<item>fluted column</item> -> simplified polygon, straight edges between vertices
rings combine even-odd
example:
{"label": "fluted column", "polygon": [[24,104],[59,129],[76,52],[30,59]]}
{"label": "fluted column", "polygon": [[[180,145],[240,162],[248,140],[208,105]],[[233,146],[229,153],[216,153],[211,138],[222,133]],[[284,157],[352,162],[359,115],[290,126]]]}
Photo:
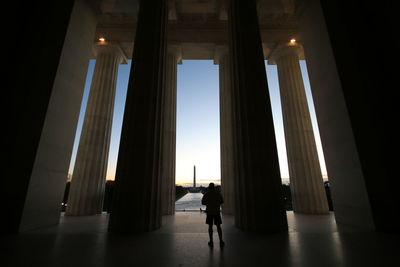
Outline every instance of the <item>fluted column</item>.
{"label": "fluted column", "polygon": [[219,64],[219,80],[220,102],[220,150],[221,172],[221,189],[224,200],[222,208],[222,213],[233,215],[234,213],[234,176],[236,173],[234,169],[233,140],[233,127],[232,125],[233,121],[232,90],[230,62],[229,58],[228,49],[223,47],[217,49],[216,59],[216,63]]}
{"label": "fluted column", "polygon": [[162,141],[161,177],[162,183],[162,211],[163,215],[172,215],[175,211],[175,173],[176,151],[176,115],[177,93],[177,64],[180,60],[179,49],[175,47],[169,47],[168,50],[166,59],[165,82],[165,88],[163,100],[163,112],[162,116],[163,120]]}
{"label": "fluted column", "polygon": [[117,77],[119,64],[127,62],[121,50],[118,46],[109,44],[95,44],[96,62],[91,85],[90,92],[77,154],[70,189],[66,214],[69,215],[91,215],[101,213],[103,201],[111,132]]}
{"label": "fluted column", "polygon": [[123,121],[113,197],[113,204],[109,222],[109,230],[113,232],[126,233],[151,231],[161,227],[162,217],[161,196],[162,198],[161,176],[162,126],[164,86],[166,43],[166,30],[167,23],[166,0],[140,1],[130,78],[129,82]]}
{"label": "fluted column", "polygon": [[297,45],[281,45],[273,52],[272,57],[277,64],[285,135],[291,189],[293,204],[293,209],[295,212],[308,214],[325,214],[329,213],[329,209],[325,192],[312,125],[306,97],[305,90],[299,63],[299,53],[301,48]]}
{"label": "fluted column", "polygon": [[284,208],[281,180],[272,113],[268,90],[257,12],[255,0],[232,0],[230,10],[230,46],[232,65],[233,96],[234,116],[233,132],[235,164],[237,165],[238,174],[235,178],[235,226],[247,231],[276,232],[287,230],[287,220]]}

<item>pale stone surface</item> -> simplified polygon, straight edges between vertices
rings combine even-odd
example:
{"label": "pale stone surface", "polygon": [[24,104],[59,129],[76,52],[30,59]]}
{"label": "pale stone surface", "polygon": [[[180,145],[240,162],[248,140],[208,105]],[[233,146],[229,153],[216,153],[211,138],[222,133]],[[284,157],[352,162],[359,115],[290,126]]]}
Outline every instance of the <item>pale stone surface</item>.
{"label": "pale stone surface", "polygon": [[175,211],[175,169],[176,147],[176,115],[177,93],[177,65],[179,58],[177,51],[171,47],[167,53],[166,64],[165,87],[163,103],[163,114],[162,147],[161,171],[162,187],[162,211],[163,215],[172,215]]}
{"label": "pale stone surface", "polygon": [[23,231],[55,224],[59,222],[60,209],[69,167],[80,108],[89,60],[92,55],[91,49],[96,27],[96,17],[91,8],[81,1],[76,1],[72,13],[56,75],[43,129],[32,172],[19,231]]}
{"label": "pale stone surface", "polygon": [[221,176],[221,189],[224,200],[224,204],[222,206],[222,212],[226,214],[234,215],[234,182],[236,173],[234,168],[233,143],[233,108],[232,103],[233,99],[233,91],[230,72],[231,72],[228,48],[223,47],[219,49],[216,60],[219,65],[219,79],[220,101],[220,130]]}
{"label": "pale stone surface", "polygon": [[326,165],[330,180],[336,222],[346,225],[351,225],[366,229],[374,229],[374,225],[371,208],[366,189],[363,172],[355,142],[352,128],[343,94],[343,91],[325,22],[319,1],[309,1],[299,21],[301,27],[302,39],[307,60],[307,64],[316,113],[318,121],[320,134],[323,147]]}
{"label": "pale stone surface", "polygon": [[301,47],[297,45],[281,45],[273,51],[272,56],[277,65],[284,126],[285,138],[287,152],[291,191],[294,211],[299,213],[312,214],[328,214],[329,212],[326,195],[323,183],[322,175],[311,120],[300,66],[298,61]]}
{"label": "pale stone surface", "polygon": [[75,164],[69,193],[68,204],[66,212],[67,215],[91,215],[101,213],[104,195],[105,183],[112,123],[116,85],[119,64],[127,62],[121,50],[118,46],[109,44],[99,44],[95,46],[97,57],[87,106],[80,140]]}

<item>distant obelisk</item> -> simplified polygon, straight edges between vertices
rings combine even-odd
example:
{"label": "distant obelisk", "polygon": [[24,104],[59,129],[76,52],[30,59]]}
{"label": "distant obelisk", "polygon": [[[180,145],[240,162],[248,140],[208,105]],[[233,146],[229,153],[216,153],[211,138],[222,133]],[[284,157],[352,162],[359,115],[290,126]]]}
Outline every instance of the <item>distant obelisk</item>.
{"label": "distant obelisk", "polygon": [[196,188],[196,168],[194,164],[194,168],[193,183],[193,188]]}

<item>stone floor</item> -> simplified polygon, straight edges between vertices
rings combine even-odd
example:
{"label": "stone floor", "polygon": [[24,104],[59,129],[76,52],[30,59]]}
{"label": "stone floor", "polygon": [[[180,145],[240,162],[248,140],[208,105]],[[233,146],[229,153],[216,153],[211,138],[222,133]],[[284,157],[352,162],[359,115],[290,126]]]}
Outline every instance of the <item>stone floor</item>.
{"label": "stone floor", "polygon": [[[223,249],[216,244],[212,250],[207,246],[208,236],[204,213],[194,212],[178,212],[173,216],[164,216],[162,228],[153,232],[127,236],[108,234],[107,229],[108,216],[106,214],[88,217],[61,217],[61,223],[55,227],[33,231],[18,235],[0,238],[0,266],[87,266],[160,266],[164,267],[175,266],[269,266],[273,267],[288,266],[304,267],[371,266],[400,266],[398,258],[400,251],[398,235],[390,235],[367,232],[359,232],[349,229],[337,229],[333,215],[325,216],[312,216],[298,215],[288,212],[289,232],[280,234],[259,234],[242,232],[233,226],[233,216],[223,216],[223,232],[226,245]],[[214,240],[218,241],[216,230]]]}

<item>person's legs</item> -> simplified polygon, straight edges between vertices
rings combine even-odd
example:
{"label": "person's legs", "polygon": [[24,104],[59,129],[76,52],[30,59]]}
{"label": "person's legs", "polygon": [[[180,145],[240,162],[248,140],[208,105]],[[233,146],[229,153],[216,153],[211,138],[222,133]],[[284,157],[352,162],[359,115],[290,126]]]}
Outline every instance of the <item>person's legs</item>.
{"label": "person's legs", "polygon": [[220,245],[223,246],[224,244],[224,242],[222,238],[222,229],[220,224],[217,224],[219,225],[215,225],[217,226],[217,230],[220,242]]}
{"label": "person's legs", "polygon": [[209,224],[209,230],[208,228],[210,243],[214,242],[213,241],[213,225],[211,224]]}
{"label": "person's legs", "polygon": [[214,222],[213,216],[212,216],[208,214],[207,213],[206,224],[208,224],[209,228],[208,227],[209,237],[210,241],[208,242],[209,246],[213,246],[213,220]]}
{"label": "person's legs", "polygon": [[220,241],[222,241],[222,230],[221,225],[217,225],[216,224],[219,238]]}

